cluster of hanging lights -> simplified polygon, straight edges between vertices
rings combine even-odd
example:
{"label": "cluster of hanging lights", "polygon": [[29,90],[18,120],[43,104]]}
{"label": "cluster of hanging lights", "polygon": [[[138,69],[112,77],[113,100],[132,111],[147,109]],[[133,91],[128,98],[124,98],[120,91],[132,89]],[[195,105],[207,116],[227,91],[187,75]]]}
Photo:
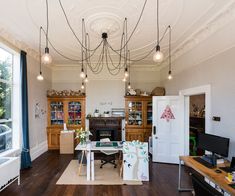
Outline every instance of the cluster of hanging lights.
{"label": "cluster of hanging lights", "polygon": [[[51,64],[52,58],[49,53],[49,49],[48,44],[52,47],[57,54],[61,56],[67,60],[75,62],[81,65],[80,77],[82,81],[81,89],[85,89],[85,86],[88,81],[88,69],[94,74],[99,74],[105,66],[111,75],[115,75],[119,74],[121,70],[124,70],[123,82],[127,82],[127,88],[131,90],[130,71],[130,67],[131,63],[134,63],[142,60],[148,57],[155,50],[153,57],[153,61],[159,63],[163,62],[164,56],[160,49],[160,43],[165,36],[169,30],[169,58],[168,56],[169,64],[168,79],[172,79],[171,62],[171,26],[169,25],[164,32],[164,33],[160,40],[159,25],[159,0],[157,0],[157,42],[155,46],[142,57],[138,59],[131,59],[130,51],[128,48],[128,44],[136,30],[139,23],[142,17],[147,1],[145,0],[139,17],[137,22],[130,34],[128,37],[127,23],[127,19],[126,17],[123,23],[123,30],[120,42],[120,47],[116,49],[112,47],[108,40],[108,36],[107,32],[103,32],[101,36],[102,39],[96,47],[92,49],[90,47],[90,38],[88,32],[86,32],[85,22],[82,18],[82,36],[81,41],[78,37],[71,25],[69,21],[61,0],[58,0],[67,24],[73,35],[81,48],[81,59],[77,59],[69,57],[58,50],[50,40],[48,36],[49,23],[48,10],[48,0],[46,0],[46,12],[47,20],[46,31],[40,26],[39,50],[40,60],[40,69],[39,74],[37,77],[38,80],[43,80],[42,69],[42,64]],[[45,35],[46,39],[46,45],[45,50],[43,55],[41,55],[41,35],[42,31]],[[91,57],[96,53],[100,52],[97,63],[92,63]],[[114,63],[111,53],[115,54],[118,58],[118,62]]]}

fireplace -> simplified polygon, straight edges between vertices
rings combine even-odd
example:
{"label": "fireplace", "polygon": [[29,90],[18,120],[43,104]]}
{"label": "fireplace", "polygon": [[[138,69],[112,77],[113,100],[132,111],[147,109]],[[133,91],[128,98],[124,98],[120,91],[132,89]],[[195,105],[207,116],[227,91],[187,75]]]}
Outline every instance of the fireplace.
{"label": "fireplace", "polygon": [[118,130],[106,129],[99,129],[101,130],[97,130],[96,133],[96,141],[98,141],[104,138],[108,138],[112,141],[118,141],[118,137],[117,136]]}
{"label": "fireplace", "polygon": [[91,139],[93,141],[98,141],[103,138],[110,138],[111,141],[121,141],[122,125],[122,117],[90,117],[89,120],[89,128],[92,134]]}

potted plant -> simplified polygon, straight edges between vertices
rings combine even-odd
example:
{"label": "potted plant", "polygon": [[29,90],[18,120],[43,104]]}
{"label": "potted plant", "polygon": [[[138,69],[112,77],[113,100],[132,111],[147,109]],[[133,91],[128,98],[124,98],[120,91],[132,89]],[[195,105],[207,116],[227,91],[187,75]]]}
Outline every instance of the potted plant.
{"label": "potted plant", "polygon": [[99,117],[99,110],[97,109],[95,109],[94,114],[95,117]]}
{"label": "potted plant", "polygon": [[92,135],[90,131],[87,129],[86,130],[81,127],[80,129],[76,129],[75,132],[76,136],[75,139],[79,139],[80,141],[80,145],[85,145],[87,140],[88,140],[90,135]]}
{"label": "potted plant", "polygon": [[105,111],[104,113],[104,117],[109,117],[110,115],[109,116],[110,112],[109,111]]}

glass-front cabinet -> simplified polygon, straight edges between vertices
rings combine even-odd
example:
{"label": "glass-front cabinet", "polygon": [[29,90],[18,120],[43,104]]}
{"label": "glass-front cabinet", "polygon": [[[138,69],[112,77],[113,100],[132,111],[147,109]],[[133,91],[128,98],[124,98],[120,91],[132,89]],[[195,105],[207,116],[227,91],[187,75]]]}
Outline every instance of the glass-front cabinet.
{"label": "glass-front cabinet", "polygon": [[126,131],[126,140],[128,141],[137,140],[144,141],[148,141],[149,136],[151,135],[152,125],[152,97],[150,96],[126,96],[125,99],[125,110],[126,116],[125,114],[126,122],[126,127],[125,125]]}
{"label": "glass-front cabinet", "polygon": [[81,103],[82,102],[77,101],[77,102],[75,101],[71,101],[73,102],[68,102],[68,120],[67,124],[70,125],[81,125],[82,116]]}
{"label": "glass-front cabinet", "polygon": [[136,126],[141,127],[143,124],[143,105],[141,101],[128,101],[128,115],[127,124],[130,126]]}
{"label": "glass-front cabinet", "polygon": [[146,111],[146,125],[152,127],[152,101],[147,101],[146,105],[147,103],[146,108],[147,106]]}
{"label": "glass-front cabinet", "polygon": [[59,101],[51,101],[50,104],[50,113],[51,113],[50,117],[50,121],[51,125],[62,125],[64,122],[64,110],[63,106],[64,106],[63,102]]}
{"label": "glass-front cabinet", "polygon": [[67,129],[70,130],[74,130],[83,127],[84,129],[85,125],[85,96],[79,96],[75,97],[48,97],[48,124],[47,128],[48,142],[48,148],[51,149],[59,149],[60,143],[60,131],[64,129],[64,123],[66,123]]}

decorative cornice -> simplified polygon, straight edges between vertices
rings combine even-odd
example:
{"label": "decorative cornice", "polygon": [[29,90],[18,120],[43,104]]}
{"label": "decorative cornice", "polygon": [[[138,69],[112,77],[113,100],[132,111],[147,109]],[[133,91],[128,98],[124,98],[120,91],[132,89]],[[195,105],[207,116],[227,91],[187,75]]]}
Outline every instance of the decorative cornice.
{"label": "decorative cornice", "polygon": [[[160,67],[155,66],[157,65],[151,64],[132,64],[131,67],[132,70],[137,71],[160,71]],[[55,71],[59,70],[57,71],[68,70],[76,70],[74,71],[80,70],[80,65],[78,64],[57,64],[53,66],[52,65],[51,69]]]}
{"label": "decorative cornice", "polygon": [[[235,0],[231,0],[221,11],[217,13],[211,18],[207,21],[195,32],[181,43],[177,48],[173,50],[172,55],[172,62],[179,58],[181,56],[189,51],[195,47],[200,43],[202,42],[210,36],[215,33],[227,24],[233,20],[234,20],[235,16]],[[161,69],[168,65],[168,57],[159,67]]]}
{"label": "decorative cornice", "polygon": [[39,60],[39,56],[38,52],[33,49],[25,43],[21,41],[16,39],[8,32],[3,28],[1,26],[0,31],[0,37],[11,45],[19,50],[24,50],[25,52],[36,60],[38,61]]}

